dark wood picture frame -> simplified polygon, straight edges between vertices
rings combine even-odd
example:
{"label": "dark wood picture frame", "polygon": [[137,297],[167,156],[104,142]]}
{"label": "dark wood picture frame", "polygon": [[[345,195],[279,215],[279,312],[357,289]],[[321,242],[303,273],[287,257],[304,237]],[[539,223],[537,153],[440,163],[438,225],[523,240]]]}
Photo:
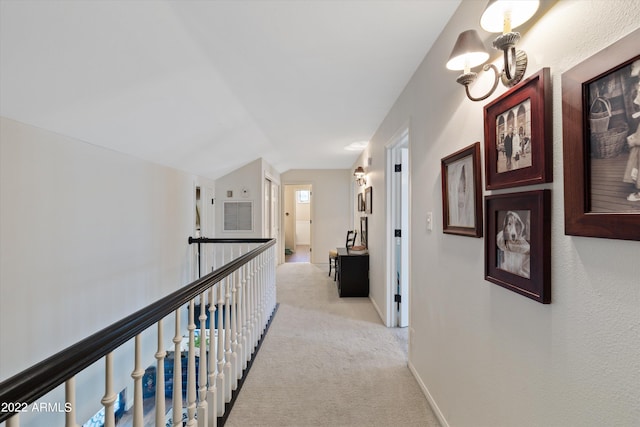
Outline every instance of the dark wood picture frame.
{"label": "dark wood picture frame", "polygon": [[[533,191],[485,196],[486,231],[485,246],[485,279],[510,290],[544,304],[551,303],[551,207],[551,190],[537,190]],[[505,235],[511,236],[505,243]]]}
{"label": "dark wood picture frame", "polygon": [[[590,121],[590,107],[587,103],[589,98],[589,85],[640,59],[640,29],[635,31],[562,74],[563,153],[564,171],[564,188],[565,234],[570,235],[640,241],[640,212],[617,212],[611,213],[593,212],[591,196],[592,180],[592,131],[595,124]],[[623,184],[622,172],[619,177],[619,184]],[[635,132],[632,127],[628,133]],[[640,201],[634,201],[640,205]]]}
{"label": "dark wood picture frame", "polygon": [[368,217],[364,216],[363,216],[361,217],[360,218],[360,235],[361,245],[365,247],[366,248],[368,248]]}
{"label": "dark wood picture frame", "polygon": [[[552,97],[550,72],[549,68],[544,68],[539,71],[484,107],[485,167],[485,186],[489,190],[551,182],[553,181],[552,110]],[[510,138],[509,133],[511,127],[519,134],[520,144],[509,153]],[[507,155],[512,154],[513,159]]]}
{"label": "dark wood picture frame", "polygon": [[364,195],[365,209],[365,214],[372,214],[372,187],[370,186],[366,188],[365,189]]}
{"label": "dark wood picture frame", "polygon": [[480,142],[477,142],[441,159],[441,173],[443,208],[443,233],[474,237],[482,237],[483,233],[482,206],[482,196]]}

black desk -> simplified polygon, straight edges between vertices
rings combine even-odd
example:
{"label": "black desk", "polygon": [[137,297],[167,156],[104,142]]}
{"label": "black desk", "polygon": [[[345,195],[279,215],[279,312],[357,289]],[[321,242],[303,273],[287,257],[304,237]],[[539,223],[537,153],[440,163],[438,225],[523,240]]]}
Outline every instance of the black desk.
{"label": "black desk", "polygon": [[351,254],[344,248],[337,248],[338,255],[337,262],[337,272],[336,270],[338,291],[340,297],[368,297],[369,293],[369,254]]}

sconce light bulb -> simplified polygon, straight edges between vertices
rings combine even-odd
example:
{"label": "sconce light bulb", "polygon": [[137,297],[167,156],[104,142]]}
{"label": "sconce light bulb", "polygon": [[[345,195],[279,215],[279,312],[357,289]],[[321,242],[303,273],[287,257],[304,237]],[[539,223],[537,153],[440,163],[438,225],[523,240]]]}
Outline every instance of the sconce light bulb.
{"label": "sconce light bulb", "polygon": [[511,11],[512,10],[508,9],[504,11],[503,26],[503,34],[506,34],[511,32],[512,31],[511,20]]}

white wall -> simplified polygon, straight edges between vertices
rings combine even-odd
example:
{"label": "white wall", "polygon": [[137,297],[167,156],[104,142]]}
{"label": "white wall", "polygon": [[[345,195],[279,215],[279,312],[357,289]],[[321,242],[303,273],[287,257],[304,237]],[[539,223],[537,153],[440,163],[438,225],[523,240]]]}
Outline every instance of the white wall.
{"label": "white wall", "polygon": [[[187,284],[192,280],[191,248],[186,241],[195,228],[195,186],[197,182],[212,188],[213,183],[172,169],[155,165],[1,117],[0,127],[0,320],[0,381],[7,378]],[[102,370],[98,377],[79,377],[79,421],[98,410],[104,389]],[[128,367],[116,381],[117,388],[130,379],[133,358],[123,361]],[[154,362],[152,351],[146,354],[144,362]],[[95,396],[84,387],[93,387],[98,390]],[[116,356],[116,367],[125,355]],[[62,425],[63,421],[57,420],[48,425]]]}
{"label": "white wall", "polygon": [[[215,187],[217,196],[215,213],[216,233],[216,238],[261,238],[265,236],[268,230],[264,230],[264,224],[263,215],[265,207],[264,181],[266,177],[276,184],[280,186],[280,174],[262,159],[257,159],[216,180]],[[249,232],[233,231],[223,231],[224,214],[222,210],[224,201],[253,201],[253,230]],[[232,191],[232,197],[227,196],[228,191]]]}
{"label": "white wall", "polygon": [[311,263],[328,263],[328,254],[330,250],[344,245],[346,233],[350,226],[350,186],[352,171],[340,169],[341,170],[290,170],[281,175],[282,185],[293,184],[310,184],[312,188],[312,194],[311,217],[313,221],[311,228]]}
{"label": "white wall", "polygon": [[[263,222],[262,218],[264,193],[263,192],[264,178],[261,158],[250,163],[222,177],[216,179],[215,183],[216,195],[216,237],[221,238],[261,238],[263,235]],[[224,218],[223,211],[223,201],[253,201],[253,230],[249,232],[233,231],[223,231],[223,224]],[[232,191],[232,197],[227,196],[228,191]]]}
{"label": "white wall", "polygon": [[[380,307],[385,284],[377,279],[384,236],[383,196],[384,144],[410,119],[411,185],[411,258],[410,365],[446,426],[638,426],[640,421],[640,266],[637,258],[640,242],[564,236],[561,74],[640,26],[640,2],[636,1],[560,1],[524,35],[519,45],[530,55],[527,76],[550,66],[553,83],[553,118],[554,184],[513,189],[552,188],[552,304],[542,305],[484,280],[484,240],[442,234],[440,159],[476,141],[483,141],[483,107],[506,89],[477,104],[466,99],[463,88],[455,82],[458,73],[446,71],[444,65],[459,33],[470,28],[479,28],[478,21],[486,2],[464,1],[375,134],[369,149],[373,162],[369,176],[374,189],[374,214],[370,216],[372,296]],[[434,231],[426,231],[426,212],[434,212]]]}

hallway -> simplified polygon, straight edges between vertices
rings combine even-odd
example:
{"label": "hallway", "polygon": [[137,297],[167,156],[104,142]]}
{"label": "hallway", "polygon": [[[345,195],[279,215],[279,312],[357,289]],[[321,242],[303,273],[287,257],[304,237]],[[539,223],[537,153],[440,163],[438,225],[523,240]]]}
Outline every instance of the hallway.
{"label": "hallway", "polygon": [[290,254],[285,255],[285,263],[309,263],[311,254],[310,247],[309,245],[297,245],[294,251]]}
{"label": "hallway", "polygon": [[226,426],[396,426],[440,426],[416,381],[407,367],[407,329],[392,329],[384,327],[369,298],[338,298],[335,281],[327,276],[325,265],[292,263],[279,266],[277,270],[277,299],[280,305],[260,350],[227,421]]}

